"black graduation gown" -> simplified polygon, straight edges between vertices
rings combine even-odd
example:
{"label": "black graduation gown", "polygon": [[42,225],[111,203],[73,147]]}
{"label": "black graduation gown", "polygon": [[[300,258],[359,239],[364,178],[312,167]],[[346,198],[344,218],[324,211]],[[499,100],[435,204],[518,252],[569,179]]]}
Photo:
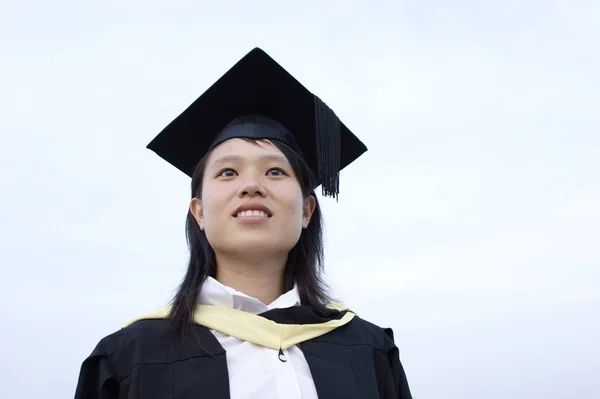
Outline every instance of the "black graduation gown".
{"label": "black graduation gown", "polygon": [[[166,321],[162,319],[144,319],[136,322],[102,339],[82,365],[74,399],[176,399],[193,398],[230,399],[229,381],[225,351],[209,329],[199,324],[193,325],[192,336],[202,345],[185,347],[177,344],[175,337],[161,333]],[[391,329],[383,329],[356,316],[349,323],[325,334],[298,344],[308,363],[320,399],[411,399],[412,397]]]}

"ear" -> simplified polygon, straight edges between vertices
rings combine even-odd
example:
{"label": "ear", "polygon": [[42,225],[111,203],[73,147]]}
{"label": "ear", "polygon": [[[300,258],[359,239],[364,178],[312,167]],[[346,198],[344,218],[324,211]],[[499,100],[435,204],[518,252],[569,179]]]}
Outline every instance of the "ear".
{"label": "ear", "polygon": [[303,228],[307,228],[316,207],[316,199],[311,195],[304,200],[303,209]]}
{"label": "ear", "polygon": [[204,230],[203,213],[203,208],[201,200],[197,198],[193,198],[190,203],[190,212],[197,222],[201,230]]}

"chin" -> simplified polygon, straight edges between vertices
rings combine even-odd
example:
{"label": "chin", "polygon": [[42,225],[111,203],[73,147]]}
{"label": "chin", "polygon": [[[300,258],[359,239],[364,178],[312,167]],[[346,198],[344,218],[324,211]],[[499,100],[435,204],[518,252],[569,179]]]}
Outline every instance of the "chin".
{"label": "chin", "polygon": [[290,240],[285,240],[280,236],[257,234],[247,235],[243,234],[238,236],[232,237],[227,243],[227,247],[237,252],[246,252],[256,254],[266,254],[276,252],[280,253],[283,252],[288,253],[295,244],[288,242]]}
{"label": "chin", "polygon": [[243,237],[237,238],[231,241],[230,246],[231,247],[250,250],[254,249],[267,250],[265,251],[277,250],[284,246],[282,242],[277,242],[277,240],[266,238],[268,237],[259,237],[256,236],[252,237]]}

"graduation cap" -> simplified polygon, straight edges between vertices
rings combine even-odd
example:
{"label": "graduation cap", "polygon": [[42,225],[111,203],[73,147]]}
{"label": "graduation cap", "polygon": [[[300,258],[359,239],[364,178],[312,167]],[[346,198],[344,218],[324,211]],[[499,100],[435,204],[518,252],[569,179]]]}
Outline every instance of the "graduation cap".
{"label": "graduation cap", "polygon": [[[191,178],[198,163],[213,147],[233,137],[244,138],[279,140],[290,146],[303,157],[317,178],[317,184],[322,186],[323,195],[337,198],[339,191],[339,172],[365,152],[367,148],[339,119],[334,112],[319,97],[312,93],[260,48],[254,48],[240,60],[156,136],[146,147]],[[244,124],[230,124],[239,117],[244,120]]]}

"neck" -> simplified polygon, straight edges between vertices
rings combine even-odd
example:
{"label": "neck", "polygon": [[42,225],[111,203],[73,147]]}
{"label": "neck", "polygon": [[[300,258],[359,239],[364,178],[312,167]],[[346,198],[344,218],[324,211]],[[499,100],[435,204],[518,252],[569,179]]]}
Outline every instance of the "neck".
{"label": "neck", "polygon": [[273,257],[267,260],[254,261],[221,255],[216,255],[217,267],[216,279],[223,284],[252,297],[256,298],[267,306],[284,293],[285,289],[284,284],[284,275],[286,259],[277,259]]}

